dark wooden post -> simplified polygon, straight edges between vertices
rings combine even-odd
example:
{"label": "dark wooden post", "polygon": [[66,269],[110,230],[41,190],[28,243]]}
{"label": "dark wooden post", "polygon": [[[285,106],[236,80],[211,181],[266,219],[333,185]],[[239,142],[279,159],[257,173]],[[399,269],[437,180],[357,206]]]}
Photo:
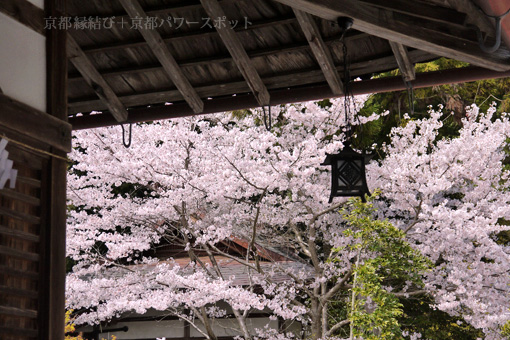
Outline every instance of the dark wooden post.
{"label": "dark wooden post", "polygon": [[[45,287],[41,291],[41,305],[39,310],[40,320],[40,339],[52,339],[59,340],[64,339],[65,297],[65,256],[66,206],[66,179],[67,163],[62,159],[51,157],[49,161],[46,176],[48,181],[44,187],[43,199],[47,202],[42,207],[46,218],[41,226],[44,239],[42,245],[43,267],[41,273]],[[46,32],[47,88],[47,112],[60,120],[67,121],[67,65],[66,42],[67,34],[65,30],[52,29]],[[45,0],[45,17],[61,17],[66,15],[66,0]],[[63,157],[67,155],[62,151],[52,148],[52,153]]]}

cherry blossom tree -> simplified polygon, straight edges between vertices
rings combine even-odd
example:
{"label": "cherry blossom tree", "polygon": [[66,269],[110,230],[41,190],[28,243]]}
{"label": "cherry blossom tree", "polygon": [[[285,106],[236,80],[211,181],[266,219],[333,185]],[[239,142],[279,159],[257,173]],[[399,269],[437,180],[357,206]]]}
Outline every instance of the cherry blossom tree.
{"label": "cherry blossom tree", "polygon": [[[307,336],[312,339],[357,336],[393,339],[404,336],[394,322],[399,313],[398,299],[427,294],[434,299],[436,308],[447,312],[484,331],[488,339],[498,339],[502,325],[509,320],[510,247],[498,241],[498,234],[510,228],[499,222],[510,217],[508,173],[503,166],[510,122],[506,116],[496,119],[492,110],[483,115],[473,106],[457,138],[437,140],[442,113],[431,111],[430,118],[416,121],[408,118],[406,124],[393,130],[391,143],[384,148],[386,157],[368,166],[369,188],[381,190],[381,194],[369,206],[341,199],[329,203],[330,170],[319,165],[328,153],[337,153],[344,146],[346,119],[343,101],[333,100],[325,107],[312,102],[282,107],[272,131],[265,130],[256,114],[226,114],[197,117],[133,126],[133,145],[127,149],[122,146],[120,128],[107,128],[78,132],[72,157],[76,162],[69,177],[70,216],[68,226],[68,254],[76,263],[67,280],[67,299],[69,307],[83,312],[76,317],[76,323],[96,323],[132,311],[143,314],[149,309],[164,311],[187,321],[209,339],[216,339],[210,320],[232,312],[244,339],[284,339],[293,335],[269,329],[250,330],[245,322],[251,310],[270,311],[273,317],[302,323]],[[188,253],[191,263],[184,269],[171,259],[163,261],[147,255],[148,251],[163,243],[179,243]],[[217,257],[229,258],[244,266],[249,274],[249,284],[236,285],[233,278],[224,275]],[[259,257],[260,244],[281,249],[299,265],[289,266]],[[232,256],[217,244],[233,238],[247,240],[246,252],[241,256]],[[364,124],[379,118],[375,114],[369,117],[348,118],[351,125]],[[229,311],[218,307],[219,302],[229,304]],[[379,319],[394,326],[384,328]]]}
{"label": "cherry blossom tree", "polygon": [[489,338],[496,338],[500,328],[510,316],[508,308],[510,264],[509,259],[509,244],[503,245],[498,241],[499,235],[508,228],[502,220],[510,218],[509,172],[504,169],[503,163],[507,155],[504,150],[509,138],[509,118],[505,115],[497,120],[494,116],[495,108],[491,108],[486,114],[480,113],[475,105],[468,109],[459,138],[436,140],[441,126],[441,112],[430,111],[431,118],[417,121],[410,120],[405,126],[393,130],[392,143],[385,148],[388,155],[380,165],[372,164],[368,172],[373,186],[382,189],[384,199],[380,201],[379,213],[390,220],[407,234],[408,240],[435,263],[434,269],[427,275],[426,290],[433,292],[437,308],[462,317],[465,321],[477,328],[483,329]]}

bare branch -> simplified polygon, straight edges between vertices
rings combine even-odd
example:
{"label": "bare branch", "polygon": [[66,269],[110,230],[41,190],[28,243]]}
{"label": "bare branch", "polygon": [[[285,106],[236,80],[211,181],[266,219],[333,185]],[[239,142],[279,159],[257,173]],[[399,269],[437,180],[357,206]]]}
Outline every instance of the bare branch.
{"label": "bare branch", "polygon": [[347,319],[337,323],[334,325],[326,332],[325,337],[329,337],[330,336],[336,331],[342,327],[348,325],[350,322],[351,321]]}
{"label": "bare branch", "polygon": [[423,198],[420,198],[418,207],[416,207],[414,208],[415,212],[415,218],[411,224],[404,230],[404,233],[406,233],[411,229],[419,222],[420,222],[419,215],[421,212],[422,208]]}
{"label": "bare branch", "polygon": [[234,163],[229,160],[226,156],[223,156],[227,162],[231,165],[246,183],[255,188],[259,190],[265,190],[265,188],[260,187],[256,185],[246,178],[242,172],[236,167]]}
{"label": "bare branch", "polygon": [[343,278],[334,285],[327,293],[323,295],[321,299],[321,303],[325,304],[331,300],[335,294],[337,294],[345,285],[347,281],[351,276],[353,272],[352,266],[343,277]]}
{"label": "bare branch", "polygon": [[246,260],[249,261],[250,252],[254,252],[255,263],[257,268],[260,273],[261,270],[260,265],[258,257],[256,253],[255,244],[257,228],[261,208],[260,203],[267,192],[267,187],[260,196],[257,201],[257,206],[256,213],[252,228],[252,233],[251,240],[248,247],[246,256]]}
{"label": "bare branch", "polygon": [[340,202],[318,213],[313,215],[313,216],[309,222],[310,224],[314,224],[317,220],[320,217],[333,211],[339,209],[343,204],[344,206],[344,202]]}
{"label": "bare branch", "polygon": [[430,293],[429,291],[425,290],[415,290],[417,291],[403,292],[391,292],[391,294],[397,297],[405,297],[418,295],[422,295]]}
{"label": "bare branch", "polygon": [[294,235],[301,250],[306,256],[311,257],[310,251],[308,250],[307,245],[303,240],[301,231],[299,231],[296,224],[292,222],[289,221],[288,225],[289,224]]}

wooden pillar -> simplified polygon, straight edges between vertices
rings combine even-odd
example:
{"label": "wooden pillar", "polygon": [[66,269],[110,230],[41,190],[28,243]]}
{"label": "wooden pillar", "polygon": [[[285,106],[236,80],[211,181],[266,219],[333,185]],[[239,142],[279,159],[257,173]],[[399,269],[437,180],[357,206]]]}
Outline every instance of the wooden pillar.
{"label": "wooden pillar", "polygon": [[[65,302],[65,278],[66,190],[66,180],[67,164],[62,158],[50,157],[45,173],[47,182],[43,187],[43,198],[46,202],[42,207],[45,215],[41,226],[43,239],[42,248],[43,267],[41,273],[45,289],[41,289],[41,307],[39,311],[40,319],[40,339],[47,339],[64,340]],[[46,32],[47,93],[47,113],[63,121],[67,121],[67,63],[66,42],[67,34],[65,30],[52,29]],[[66,10],[66,0],[45,0],[45,17],[58,17],[65,16]],[[52,153],[65,158],[66,153],[52,147]]]}

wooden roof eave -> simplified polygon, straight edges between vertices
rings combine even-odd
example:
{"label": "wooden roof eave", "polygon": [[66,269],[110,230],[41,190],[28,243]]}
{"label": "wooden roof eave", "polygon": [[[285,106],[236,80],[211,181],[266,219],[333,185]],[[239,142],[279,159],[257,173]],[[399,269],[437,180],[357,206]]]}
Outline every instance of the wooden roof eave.
{"label": "wooden roof eave", "polygon": [[128,112],[115,93],[82,50],[73,37],[68,32],[67,37],[67,54],[69,59],[78,70],[88,84],[94,91],[100,99],[107,106],[109,110],[118,122],[123,122],[127,120],[128,116]]}
{"label": "wooden roof eave", "polygon": [[[264,106],[270,104],[270,96],[268,91],[260,76],[255,68],[252,64],[249,57],[244,48],[241,42],[232,29],[230,24],[227,20],[224,26],[216,25],[216,29],[221,39],[225,45],[242,75],[256,98],[259,105]],[[212,18],[226,18],[226,15],[217,0],[200,0],[207,14]]]}
{"label": "wooden roof eave", "polygon": [[[510,77],[510,71],[504,72],[493,71],[478,67],[467,67],[433,72],[418,73],[413,83],[413,88],[420,88],[455,83]],[[272,103],[274,105],[315,100],[335,97],[328,85],[317,85],[286,89],[279,89],[270,91]],[[176,104],[130,109],[130,122],[140,122],[164,119],[170,119],[189,116],[194,116],[193,112],[186,103],[174,103]],[[205,102],[203,114],[230,111],[257,107],[258,103],[251,93],[246,95],[228,96],[211,100]],[[351,91],[353,95],[381,92],[385,92],[405,90],[406,86],[401,77],[389,77],[353,82],[351,86]],[[115,121],[110,114],[97,114],[72,117],[69,120],[75,130],[114,125]]]}
{"label": "wooden roof eave", "polygon": [[[365,4],[361,2],[352,0],[337,1],[327,0],[274,0],[280,3],[325,19],[333,21],[342,16],[351,17],[354,21],[353,28],[366,33],[398,43],[435,54],[470,63],[482,67],[497,71],[506,71],[510,69],[510,51],[503,47],[493,53],[486,53],[480,50],[477,41],[460,41],[446,34],[440,29],[434,29],[435,25],[432,20],[427,28],[410,24],[411,20],[407,23],[393,19],[394,11],[383,8],[379,8]],[[401,8],[400,13],[401,17],[408,15],[411,19],[413,15],[411,5],[407,9]],[[450,26],[455,30],[454,24],[444,22],[442,25]]]}
{"label": "wooden roof eave", "polygon": [[338,96],[344,94],[343,83],[337,70],[335,67],[332,55],[328,47],[325,43],[313,18],[310,14],[296,9],[294,9],[294,12],[301,28],[319,65],[322,70],[327,81],[333,93]]}
{"label": "wooden roof eave", "polygon": [[[154,54],[162,65],[167,74],[195,113],[199,113],[203,111],[203,102],[182,71],[158,32],[155,30],[139,25],[138,29]],[[132,18],[146,18],[147,15],[137,0],[119,0],[126,11]]]}
{"label": "wooden roof eave", "polygon": [[[269,91],[281,88],[286,88],[306,85],[311,83],[315,84],[324,82],[324,77],[323,72],[320,68],[312,70],[305,70],[294,73],[288,73],[262,78]],[[166,101],[174,103],[183,100],[181,94],[176,90],[165,90],[124,96],[119,97],[125,106],[132,108],[138,106],[147,106],[147,103],[162,103]],[[245,81],[234,81],[221,84],[209,84],[202,86],[196,87],[197,91],[201,97],[211,97],[215,98],[222,95],[218,92],[220,88],[224,95],[242,94],[250,91]],[[351,76],[355,77],[381,71],[381,66],[385,64],[388,70],[399,67],[393,55],[357,62],[351,64]],[[107,110],[107,108],[100,100],[94,99],[86,99],[69,103],[69,113],[81,112],[85,113],[94,110]],[[437,57],[425,52],[418,50],[413,50],[408,53],[413,62],[424,62]],[[335,65],[337,72],[343,71],[343,65]]]}

